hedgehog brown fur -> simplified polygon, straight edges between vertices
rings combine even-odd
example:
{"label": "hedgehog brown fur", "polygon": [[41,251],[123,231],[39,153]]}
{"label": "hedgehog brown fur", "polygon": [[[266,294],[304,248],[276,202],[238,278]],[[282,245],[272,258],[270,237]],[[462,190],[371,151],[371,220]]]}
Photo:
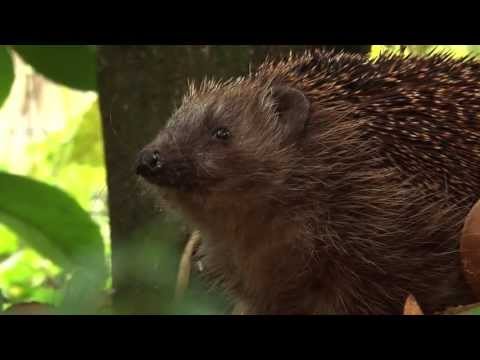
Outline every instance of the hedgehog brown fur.
{"label": "hedgehog brown fur", "polygon": [[458,251],[458,242],[463,220],[476,199],[480,196],[480,63],[470,58],[457,60],[446,54],[423,57],[384,55],[374,62],[360,55],[315,51],[277,61],[267,61],[249,76],[222,82],[206,81],[198,88],[192,87],[168,125],[142,153],[138,172],[161,189],[163,198],[201,231],[205,240],[202,252],[210,279],[219,284],[236,300],[246,303],[250,313],[279,314],[401,314],[404,300],[411,292],[427,314],[449,306],[472,302],[473,296],[463,278]]}

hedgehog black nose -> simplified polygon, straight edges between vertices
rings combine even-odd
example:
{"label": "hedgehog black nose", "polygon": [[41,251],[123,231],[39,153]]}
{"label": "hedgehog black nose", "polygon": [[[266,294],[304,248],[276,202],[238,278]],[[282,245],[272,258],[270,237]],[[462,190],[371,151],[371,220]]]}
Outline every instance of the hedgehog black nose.
{"label": "hedgehog black nose", "polygon": [[148,149],[145,150],[142,150],[139,154],[136,165],[136,174],[142,176],[146,177],[151,176],[159,172],[162,168],[164,164],[160,157],[159,151]]}

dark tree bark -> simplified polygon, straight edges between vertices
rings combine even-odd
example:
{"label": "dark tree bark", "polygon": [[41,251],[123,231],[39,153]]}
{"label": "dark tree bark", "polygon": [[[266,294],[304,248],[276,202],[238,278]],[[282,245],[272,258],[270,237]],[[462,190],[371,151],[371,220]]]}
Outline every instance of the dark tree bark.
{"label": "dark tree bark", "polygon": [[[133,165],[137,153],[159,130],[179,102],[186,87],[186,79],[199,80],[206,76],[223,77],[237,76],[248,72],[250,63],[257,64],[268,54],[274,56],[301,50],[306,47],[267,46],[109,46],[100,48],[98,54],[98,80],[106,158],[112,253],[112,269],[115,310],[120,313],[160,313],[165,311],[164,304],[173,294],[162,285],[174,282],[174,276],[162,269],[161,244],[168,237],[181,236],[179,230],[165,231],[168,226],[152,201],[142,193],[133,171]],[[338,46],[347,51],[367,53],[370,46]]]}

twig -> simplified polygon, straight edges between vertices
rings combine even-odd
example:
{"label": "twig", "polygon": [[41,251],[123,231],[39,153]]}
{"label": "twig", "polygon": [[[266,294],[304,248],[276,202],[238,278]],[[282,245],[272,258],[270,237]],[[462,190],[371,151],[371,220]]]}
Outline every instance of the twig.
{"label": "twig", "polygon": [[182,297],[188,287],[191,271],[191,266],[192,262],[191,260],[194,250],[200,241],[200,234],[198,230],[193,231],[186,245],[181,258],[177,278],[175,294],[175,301],[179,301]]}

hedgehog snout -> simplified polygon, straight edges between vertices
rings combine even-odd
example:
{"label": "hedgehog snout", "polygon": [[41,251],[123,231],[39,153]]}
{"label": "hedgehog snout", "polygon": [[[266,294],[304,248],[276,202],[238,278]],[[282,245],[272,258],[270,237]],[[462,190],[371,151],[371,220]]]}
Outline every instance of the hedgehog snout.
{"label": "hedgehog snout", "polygon": [[165,156],[155,147],[147,147],[139,153],[135,167],[136,174],[142,177],[149,182],[160,187],[167,187],[176,188],[180,190],[185,190],[191,186],[192,163],[186,159],[178,157]]}
{"label": "hedgehog snout", "polygon": [[146,178],[159,175],[165,167],[165,161],[161,157],[159,151],[154,149],[143,149],[139,154],[137,158],[136,165],[136,174]]}

